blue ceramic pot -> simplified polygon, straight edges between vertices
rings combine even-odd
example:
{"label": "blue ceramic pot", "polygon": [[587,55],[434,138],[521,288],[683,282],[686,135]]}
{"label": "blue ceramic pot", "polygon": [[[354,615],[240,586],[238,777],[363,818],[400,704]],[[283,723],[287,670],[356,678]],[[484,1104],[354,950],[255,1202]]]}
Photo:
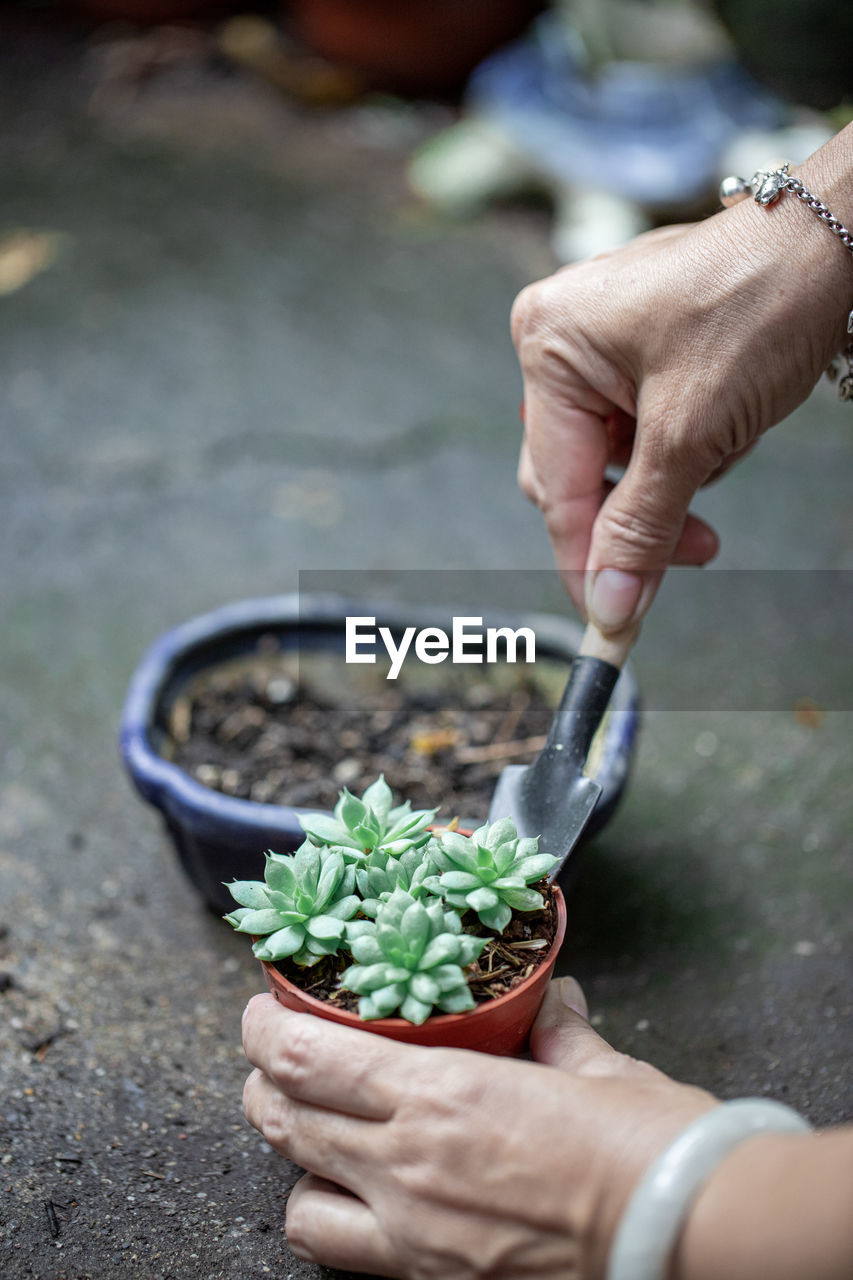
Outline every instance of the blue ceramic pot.
{"label": "blue ceramic pot", "polygon": [[[304,839],[296,809],[231,797],[203,785],[160,753],[167,739],[168,710],[181,689],[201,671],[272,645],[282,653],[311,650],[343,653],[346,616],[371,616],[398,635],[407,626],[452,626],[452,610],[390,605],[323,595],[307,596],[303,593],[236,602],[188,622],[164,634],[146,654],[131,680],[123,711],[120,735],[122,757],[138,793],[161,812],[184,870],[211,907],[221,914],[233,909],[233,901],[222,883],[234,879],[262,879],[265,849],[286,852],[296,848]],[[629,772],[639,721],[639,699],[634,677],[626,667],[615,688],[595,774],[603,793],[584,836],[586,840],[607,823],[624,789]],[[503,614],[489,617],[489,625],[530,626],[536,633],[537,657],[570,663],[583,631],[569,620],[549,615]],[[474,825],[486,815],[474,815],[465,825]]]}

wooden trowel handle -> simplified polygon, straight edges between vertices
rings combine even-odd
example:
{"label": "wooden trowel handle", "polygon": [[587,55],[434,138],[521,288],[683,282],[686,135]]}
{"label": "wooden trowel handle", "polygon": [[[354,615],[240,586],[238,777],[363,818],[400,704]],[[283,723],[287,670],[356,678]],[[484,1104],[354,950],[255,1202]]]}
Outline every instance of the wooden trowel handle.
{"label": "wooden trowel handle", "polygon": [[606,637],[590,624],[585,632],[579,651],[572,663],[569,678],[550,730],[543,752],[531,768],[537,775],[556,772],[562,775],[580,771],[588,753],[591,742],[605,712],[622,666],[639,630],[638,626],[613,637]]}
{"label": "wooden trowel handle", "polygon": [[604,661],[621,670],[639,634],[640,624],[638,623],[617,633],[606,635],[601,632],[592,624],[587,625],[577,656],[590,656]]}

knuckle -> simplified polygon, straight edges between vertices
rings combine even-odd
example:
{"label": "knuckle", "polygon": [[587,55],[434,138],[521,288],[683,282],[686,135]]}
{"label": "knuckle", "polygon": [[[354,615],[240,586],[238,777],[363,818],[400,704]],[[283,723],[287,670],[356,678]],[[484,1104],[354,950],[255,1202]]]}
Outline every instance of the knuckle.
{"label": "knuckle", "polygon": [[302,1259],[310,1261],[314,1260],[314,1254],[312,1230],[312,1218],[310,1212],[306,1211],[301,1198],[292,1197],[287,1206],[285,1217],[285,1228],[288,1245],[293,1252]]}
{"label": "knuckle", "polygon": [[560,322],[563,311],[563,302],[555,297],[552,280],[544,280],[528,286],[519,294],[512,308],[510,325],[512,338],[525,371],[530,374],[552,367],[562,362],[563,344],[562,334],[564,327]]}
{"label": "knuckle", "polygon": [[[448,1151],[434,1130],[429,1119],[422,1113],[416,1131],[408,1124],[389,1135],[385,1153],[386,1161],[393,1183],[402,1200],[411,1205],[419,1205],[432,1202],[436,1194],[436,1177],[438,1168],[447,1168]],[[418,1133],[417,1141],[413,1141],[413,1131]]]}
{"label": "knuckle", "polygon": [[510,324],[513,341],[518,345],[527,336],[538,328],[542,309],[540,302],[542,287],[541,283],[535,283],[526,286],[517,296],[511,309]]}
{"label": "knuckle", "polygon": [[[668,548],[678,531],[673,529],[665,514],[651,509],[645,509],[635,506],[630,509],[615,506],[604,509],[599,517],[600,525],[599,536],[603,534],[607,540],[636,555],[638,564],[648,567],[653,567],[648,560],[649,552],[658,555],[664,547]],[[665,558],[661,564],[667,564]]]}
{"label": "knuckle", "polygon": [[489,1280],[489,1278],[501,1277],[517,1273],[518,1255],[517,1241],[513,1236],[496,1233],[487,1239],[471,1269],[472,1280]]}
{"label": "knuckle", "polygon": [[483,1080],[470,1071],[466,1071],[463,1075],[460,1071],[460,1077],[454,1089],[454,1096],[452,1106],[445,1107],[444,1116],[451,1124],[455,1124],[459,1115],[468,1113],[482,1105],[484,1096]]}
{"label": "knuckle", "polygon": [[[696,456],[705,430],[701,406],[683,392],[679,398],[674,392],[671,402],[658,403],[655,412],[645,414],[646,419],[642,434],[643,466],[652,475],[679,477],[682,472],[686,472]],[[676,380],[675,393],[679,385]]]}
{"label": "knuckle", "polygon": [[254,1091],[258,1072],[253,1071],[247,1078],[244,1083],[242,1095],[242,1109],[245,1117],[250,1124],[255,1125],[254,1112]]}
{"label": "knuckle", "polygon": [[525,498],[535,505],[540,505],[540,488],[536,481],[536,477],[531,464],[523,462],[519,464],[517,475],[517,482],[520,489]]}
{"label": "knuckle", "polygon": [[261,1118],[260,1131],[269,1145],[281,1153],[286,1154],[288,1150],[291,1137],[291,1128],[289,1111],[283,1099],[277,1098],[265,1107]]}
{"label": "knuckle", "polygon": [[578,1068],[577,1074],[587,1077],[604,1077],[635,1078],[641,1075],[653,1076],[658,1074],[653,1067],[620,1051],[613,1050],[605,1054],[600,1053],[590,1057]]}
{"label": "knuckle", "polygon": [[634,1078],[642,1078],[648,1082],[662,1080],[662,1073],[651,1064],[624,1052],[619,1052],[615,1063],[616,1073],[622,1076]]}
{"label": "knuckle", "polygon": [[[578,526],[579,522],[577,510],[573,504],[555,497],[549,489],[542,485],[537,501],[550,537],[555,541],[560,541],[571,536]],[[569,567],[577,569],[583,568],[583,564],[577,564]]]}
{"label": "knuckle", "polygon": [[[409,1115],[399,1114],[400,1123],[394,1127],[387,1155],[398,1186],[412,1203],[423,1203],[434,1199],[436,1194],[436,1170],[454,1168],[464,1156],[464,1117],[476,1111],[483,1101],[482,1080],[470,1080],[468,1071],[454,1074],[452,1088],[444,1090],[429,1080],[419,1081],[417,1105]],[[442,1072],[436,1071],[434,1080],[449,1079]],[[412,1142],[412,1135],[416,1133],[418,1141]]]}
{"label": "knuckle", "polygon": [[413,1203],[421,1203],[428,1201],[434,1191],[436,1171],[426,1151],[413,1152],[411,1150],[401,1155],[395,1166],[395,1181],[406,1197]]}
{"label": "knuckle", "polygon": [[572,355],[564,338],[560,335],[546,331],[540,331],[524,338],[515,345],[523,374],[528,383],[539,387],[556,389],[562,386],[568,369],[572,366]]}
{"label": "knuckle", "polygon": [[483,1080],[479,1074],[471,1071],[466,1052],[455,1049],[436,1049],[431,1051],[431,1058],[425,1065],[418,1082],[419,1099],[427,1106],[430,1124],[438,1128],[445,1126],[452,1128],[459,1123],[460,1116],[481,1105],[483,1100]]}
{"label": "knuckle", "polygon": [[286,1092],[296,1091],[305,1085],[314,1074],[316,1058],[316,1039],[310,1017],[302,1017],[293,1021],[288,1030],[287,1038],[278,1045],[270,1060],[270,1074],[275,1083]]}

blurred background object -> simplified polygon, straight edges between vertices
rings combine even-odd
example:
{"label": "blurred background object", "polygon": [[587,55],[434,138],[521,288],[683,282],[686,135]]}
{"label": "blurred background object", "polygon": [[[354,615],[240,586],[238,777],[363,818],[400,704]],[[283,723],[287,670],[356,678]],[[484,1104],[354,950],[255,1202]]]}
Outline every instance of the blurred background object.
{"label": "blurred background object", "polygon": [[72,15],[101,22],[128,22],[145,26],[186,21],[210,21],[234,8],[234,0],[58,0],[58,7],[67,9]]}
{"label": "blurred background object", "polygon": [[[518,36],[545,4],[542,0],[317,0],[286,0],[257,5],[261,17],[283,22],[305,48],[360,79],[372,89],[404,93],[443,95],[459,93],[472,69],[496,48]],[[247,12],[240,0],[57,0],[57,6],[84,18],[100,21],[127,21],[146,25],[184,21],[210,21],[229,13]]]}
{"label": "blurred background object", "polygon": [[853,6],[845,0],[713,0],[714,8],[728,31],[742,63],[758,80],[787,100],[820,110],[853,111]]}
{"label": "blurred background object", "polygon": [[556,257],[565,262],[608,250],[661,221],[682,220],[711,210],[727,148],[745,131],[765,136],[767,147],[785,146],[784,131],[794,124],[806,124],[822,142],[831,129],[801,105],[797,77],[790,77],[785,98],[749,74],[723,25],[701,3],[653,3],[643,0],[564,0],[539,19],[521,40],[489,57],[470,77],[461,121],[428,141],[413,158],[409,174],[414,189],[429,203],[451,215],[469,215],[493,200],[536,187],[549,195],[555,210],[552,244]]}
{"label": "blurred background object", "polygon": [[543,6],[543,0],[288,0],[286,12],[297,35],[312,49],[329,59],[362,74],[372,87],[414,94],[451,94],[459,91],[474,68],[493,51],[519,35]]}
{"label": "blurred background object", "polygon": [[216,42],[221,53],[239,66],[263,79],[290,97],[310,105],[331,106],[352,102],[367,91],[368,85],[362,72],[313,54],[293,40],[277,25],[259,15],[241,14],[226,20],[217,31]]}

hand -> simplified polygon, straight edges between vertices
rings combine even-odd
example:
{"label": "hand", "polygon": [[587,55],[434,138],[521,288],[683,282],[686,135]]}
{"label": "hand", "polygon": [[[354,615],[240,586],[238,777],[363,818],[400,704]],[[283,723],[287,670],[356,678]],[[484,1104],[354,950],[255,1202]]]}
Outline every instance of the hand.
{"label": "hand", "polygon": [[298,1256],[329,1266],[415,1280],[473,1280],[477,1277],[595,1280],[603,1275],[610,1239],[632,1189],[654,1156],[715,1100],[701,1090],[676,1083],[652,1067],[612,1050],[588,1025],[583,994],[572,978],[552,982],[532,1035],[533,1063],[452,1050],[416,1048],[284,1009],[268,995],[254,997],[244,1014],[243,1047],[254,1068],[244,1089],[244,1114],[277,1151],[309,1171],[294,1188],[287,1209],[288,1243]]}
{"label": "hand", "polygon": [[[521,489],[542,508],[559,567],[576,604],[604,632],[616,632],[637,621],[647,611],[667,565],[706,563],[718,550],[715,531],[687,511],[697,488],[720,475],[754,446],[760,435],[803,401],[844,339],[849,265],[815,217],[789,196],[776,208],[761,211],[751,200],[694,226],[670,227],[643,235],[622,249],[569,267],[521,292],[513,311],[513,335],[523,371],[525,432],[519,471]],[[627,468],[616,486],[605,481],[609,466]],[[818,167],[817,190],[830,178]]]}

